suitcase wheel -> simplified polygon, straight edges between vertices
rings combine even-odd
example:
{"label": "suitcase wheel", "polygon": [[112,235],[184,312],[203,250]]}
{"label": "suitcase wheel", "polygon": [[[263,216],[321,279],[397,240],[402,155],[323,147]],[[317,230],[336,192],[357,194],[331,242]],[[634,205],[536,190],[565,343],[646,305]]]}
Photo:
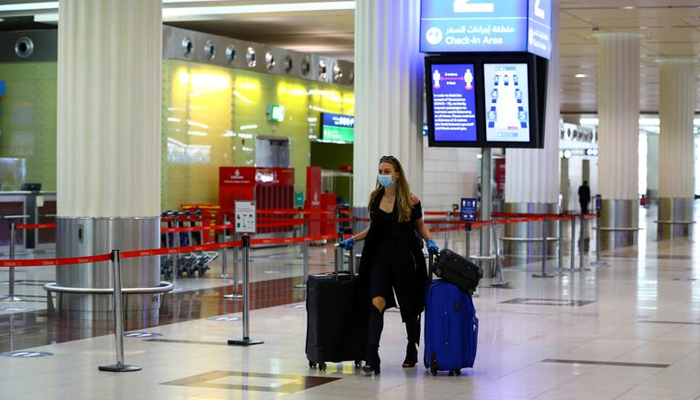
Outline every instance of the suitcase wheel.
{"label": "suitcase wheel", "polygon": [[455,371],[449,371],[449,374],[447,375],[451,376],[455,376]]}
{"label": "suitcase wheel", "polygon": [[321,362],[323,363],[320,363],[318,367],[319,371],[326,371],[327,367],[327,366],[325,362]]}
{"label": "suitcase wheel", "polygon": [[314,369],[316,369],[317,364],[315,362],[309,361],[309,368]]}
{"label": "suitcase wheel", "polygon": [[361,368],[362,365],[362,361],[360,360],[355,360],[355,363],[354,364],[356,369]]}
{"label": "suitcase wheel", "polygon": [[430,372],[432,375],[433,376],[437,376],[438,372],[439,371],[435,368],[430,368]]}
{"label": "suitcase wheel", "polygon": [[461,369],[457,369],[456,371],[455,369],[455,375],[457,376],[461,376]]}

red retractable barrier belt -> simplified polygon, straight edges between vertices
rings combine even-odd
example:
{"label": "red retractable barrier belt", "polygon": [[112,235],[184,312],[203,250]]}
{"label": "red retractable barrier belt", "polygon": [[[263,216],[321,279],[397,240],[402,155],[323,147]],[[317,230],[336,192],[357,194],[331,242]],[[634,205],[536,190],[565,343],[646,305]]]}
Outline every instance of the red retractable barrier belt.
{"label": "red retractable barrier belt", "polygon": [[203,245],[189,246],[174,248],[154,249],[146,250],[121,251],[121,258],[124,259],[141,257],[163,255],[169,255],[185,253],[208,251],[217,251],[225,248],[240,247],[243,243],[240,241],[233,241],[235,242],[217,243]]}
{"label": "red retractable barrier belt", "polygon": [[286,222],[264,223],[257,223],[256,226],[257,229],[267,228],[280,227],[288,227],[304,225],[304,221],[284,221]]}
{"label": "red retractable barrier belt", "polygon": [[45,224],[24,224],[16,225],[16,229],[18,230],[27,229],[49,229],[56,228],[56,224],[54,223],[49,223]]}
{"label": "red retractable barrier belt", "polygon": [[232,229],[233,225],[205,225],[203,226],[188,227],[168,228],[161,228],[161,233],[166,233],[187,232],[200,231],[217,230]]}
{"label": "red retractable barrier belt", "polygon": [[96,262],[110,261],[112,255],[108,254],[95,256],[52,259],[15,260],[0,260],[0,267],[31,267],[50,266],[93,263]]}
{"label": "red retractable barrier belt", "polygon": [[290,244],[311,242],[327,240],[332,240],[336,238],[336,234],[329,234],[327,235],[319,235],[307,237],[293,238],[257,239],[253,239],[250,241],[251,245],[262,244]]}

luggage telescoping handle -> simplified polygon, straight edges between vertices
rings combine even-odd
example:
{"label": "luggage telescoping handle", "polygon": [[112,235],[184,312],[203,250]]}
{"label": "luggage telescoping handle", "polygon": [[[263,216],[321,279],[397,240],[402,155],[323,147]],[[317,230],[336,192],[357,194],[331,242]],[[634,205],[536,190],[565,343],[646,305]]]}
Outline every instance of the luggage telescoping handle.
{"label": "luggage telescoping handle", "polygon": [[[343,253],[343,247],[339,244],[345,239],[342,232],[338,234],[338,239],[335,245],[334,261],[334,265],[335,279],[338,280],[339,278],[340,265],[344,263],[343,259],[344,254]],[[353,251],[354,247],[349,248],[350,255],[349,260],[349,264],[350,280],[353,281],[355,272],[354,271],[354,262]]]}
{"label": "luggage telescoping handle", "polygon": [[432,283],[433,277],[434,273],[435,275],[434,260],[434,254],[429,251],[428,254],[428,261],[429,275],[429,279]]}

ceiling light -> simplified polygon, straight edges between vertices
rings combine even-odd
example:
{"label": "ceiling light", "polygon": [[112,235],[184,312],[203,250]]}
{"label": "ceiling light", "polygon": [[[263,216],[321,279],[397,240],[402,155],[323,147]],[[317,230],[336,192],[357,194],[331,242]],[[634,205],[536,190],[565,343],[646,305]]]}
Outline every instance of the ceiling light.
{"label": "ceiling light", "polygon": [[40,14],[34,15],[34,21],[37,22],[43,22],[47,23],[52,22],[58,22],[58,13],[51,13],[47,14]]}
{"label": "ceiling light", "polygon": [[44,10],[57,9],[60,2],[56,1],[54,2],[28,3],[19,3],[4,5],[0,5],[0,12],[22,11],[37,10]]}
{"label": "ceiling light", "polygon": [[[355,1],[335,1],[267,4],[230,6],[194,7],[181,6],[182,4],[204,2],[210,0],[163,0],[164,4],[172,3],[178,6],[163,6],[163,19],[176,19],[184,17],[207,15],[246,14],[261,13],[274,13],[299,12],[355,10],[356,6]],[[60,2],[54,1],[49,2],[27,3],[20,3],[0,5],[0,12],[15,12],[57,10]],[[34,15],[36,22],[58,22],[58,13],[50,14],[38,14]],[[33,15],[31,12],[25,15]]]}
{"label": "ceiling light", "polygon": [[228,6],[200,7],[172,7],[164,8],[163,13],[163,18],[174,18],[199,15],[243,14],[266,13],[301,12],[312,11],[328,11],[351,10],[355,10],[355,1],[334,1],[330,2],[289,3]]}
{"label": "ceiling light", "polygon": [[633,6],[624,6],[626,7],[622,7],[622,9],[629,10],[636,8]]}
{"label": "ceiling light", "polygon": [[587,76],[588,75],[584,74],[578,73],[580,74],[576,74],[575,77],[576,78],[586,78]]}

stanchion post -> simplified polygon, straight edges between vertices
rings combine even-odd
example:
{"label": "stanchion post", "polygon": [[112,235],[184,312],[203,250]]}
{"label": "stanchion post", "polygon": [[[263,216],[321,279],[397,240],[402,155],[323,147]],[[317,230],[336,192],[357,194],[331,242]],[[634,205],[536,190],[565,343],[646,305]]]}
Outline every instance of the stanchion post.
{"label": "stanchion post", "polygon": [[[221,277],[225,279],[228,278],[227,267],[227,262],[228,248],[222,248],[222,272]],[[224,214],[222,222],[224,226],[221,237],[222,239],[222,243],[228,243],[228,231],[227,227],[228,223],[227,215]]]}
{"label": "stanchion post", "polygon": [[250,249],[250,236],[246,235],[242,235],[243,269],[243,313],[242,317],[243,323],[243,329],[242,340],[228,340],[228,345],[245,346],[263,344],[263,341],[250,338],[250,289],[249,285]]}
{"label": "stanchion post", "polygon": [[576,272],[575,266],[576,252],[576,219],[574,216],[571,220],[571,238],[570,251],[571,255],[570,260],[570,272]]}
{"label": "stanchion post", "polygon": [[563,236],[564,225],[563,223],[564,217],[563,219],[563,214],[559,214],[558,219],[558,244],[557,248],[558,252],[558,270],[560,273],[563,272],[563,243],[564,245]]}
{"label": "stanchion post", "polygon": [[[173,270],[173,285],[175,285],[177,280],[180,278],[180,253],[174,255]],[[175,248],[181,248],[181,241],[180,232],[174,232],[174,242]],[[176,212],[175,217],[175,225],[174,223],[175,228],[179,228],[179,217]]]}
{"label": "stanchion post", "polygon": [[542,253],[541,270],[541,274],[534,274],[533,277],[538,278],[553,278],[555,275],[550,275],[546,273],[547,252],[548,248],[547,225],[547,217],[545,216],[542,220]]}
{"label": "stanchion post", "polygon": [[[304,242],[301,246],[302,256],[302,283],[294,286],[295,288],[300,289],[306,289],[306,284],[308,277],[309,246],[308,242]],[[304,220],[304,222],[302,234],[304,238],[308,237],[309,233],[309,224],[308,220]]]}
{"label": "stanchion post", "polygon": [[607,266],[606,262],[601,260],[601,252],[602,242],[601,231],[602,233],[601,226],[601,212],[597,210],[596,215],[596,257],[595,262],[592,262],[591,265],[598,266]]}
{"label": "stanchion post", "polygon": [[[9,267],[9,288],[8,295],[0,299],[0,301],[7,302],[18,302],[23,300],[15,295],[15,267]],[[16,223],[10,223],[10,233],[9,256],[10,261],[16,259]]]}
{"label": "stanchion post", "polygon": [[496,282],[492,282],[491,287],[499,288],[500,287],[509,287],[511,284],[511,282],[505,282],[504,277],[503,270],[501,262],[500,245],[498,235],[498,229],[497,224],[491,223],[489,226],[491,230],[493,235],[494,247],[494,261],[498,280]]}
{"label": "stanchion post", "polygon": [[581,223],[579,243],[579,271],[590,271],[590,268],[584,268],[585,238],[585,215],[581,213]]}
{"label": "stanchion post", "polygon": [[[243,300],[243,295],[239,294],[238,289],[239,282],[238,253],[238,247],[233,247],[232,280],[232,293],[222,296],[226,299],[233,300]],[[238,238],[238,234],[234,232],[233,237],[233,241],[236,241]]]}
{"label": "stanchion post", "polygon": [[465,225],[465,241],[466,239],[465,248],[465,256],[468,260],[470,257],[470,240],[471,224],[472,223],[468,222]]}
{"label": "stanchion post", "polygon": [[[443,248],[447,249],[449,246],[449,237],[450,231],[449,229],[450,225],[449,223],[445,225],[449,228],[445,231],[444,236],[444,246]],[[446,220],[449,222],[451,219],[451,212],[448,211],[447,213]]]}
{"label": "stanchion post", "polygon": [[113,289],[113,305],[115,328],[116,350],[116,359],[117,363],[113,365],[100,366],[97,368],[101,371],[112,372],[129,372],[140,371],[141,367],[133,365],[124,365],[124,350],[123,346],[124,328],[124,318],[122,292],[121,269],[121,256],[119,250],[113,250],[111,254]]}

